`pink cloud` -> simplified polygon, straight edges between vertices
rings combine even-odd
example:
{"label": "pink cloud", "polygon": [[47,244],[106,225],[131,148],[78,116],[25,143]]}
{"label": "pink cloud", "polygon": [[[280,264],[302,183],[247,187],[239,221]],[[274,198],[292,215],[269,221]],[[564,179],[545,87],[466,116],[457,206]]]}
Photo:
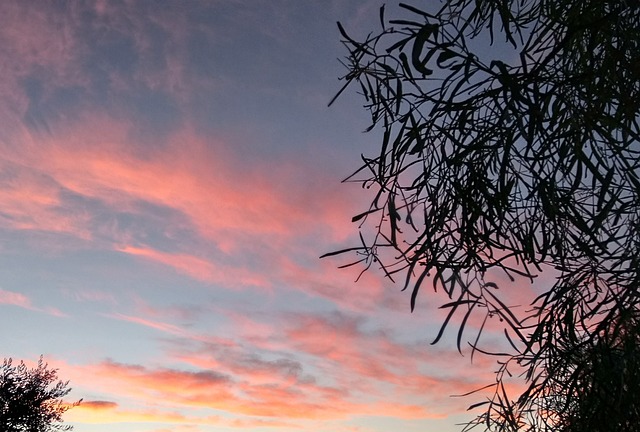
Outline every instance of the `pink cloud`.
{"label": "pink cloud", "polygon": [[224,283],[226,287],[231,287],[245,285],[260,286],[265,287],[271,285],[267,280],[256,272],[250,272],[245,269],[238,268],[220,267],[215,265],[211,262],[191,255],[183,254],[174,254],[161,252],[150,248],[144,248],[129,246],[122,246],[118,250],[127,254],[144,257],[149,260],[158,262],[162,264],[173,268],[177,271],[202,281]]}
{"label": "pink cloud", "polygon": [[[87,424],[105,424],[129,422],[142,423],[168,423],[173,424],[193,421],[197,419],[191,419],[177,412],[154,410],[141,410],[119,409],[116,403],[100,404],[83,402],[78,406],[73,408],[64,414],[64,418],[66,422],[82,423]],[[220,424],[219,418],[199,419],[204,424]]]}
{"label": "pink cloud", "polygon": [[[380,386],[391,384],[397,397],[419,398],[433,402],[437,401],[443,412],[458,403],[442,396],[463,393],[491,382],[493,378],[486,368],[470,366],[468,359],[451,350],[443,350],[427,349],[427,343],[422,347],[397,342],[391,335],[383,331],[367,331],[363,329],[364,323],[355,318],[340,314],[323,316],[300,316],[295,320],[291,320],[284,331],[292,349],[310,354],[328,363],[326,367],[332,370],[331,376],[337,377],[340,386],[367,394],[375,394]],[[456,370],[455,376],[450,374],[450,370]],[[492,360],[483,366],[491,366]]]}
{"label": "pink cloud", "polygon": [[[272,427],[277,428],[298,428],[299,426],[291,422],[268,419],[255,419],[251,418],[235,419],[229,419],[219,416],[202,416],[189,413],[185,414],[173,411],[154,409],[123,409],[117,403],[110,401],[94,401],[88,400],[68,411],[64,416],[66,422],[70,422],[86,424],[107,424],[128,422],[143,423],[163,423],[172,425],[171,431],[199,431],[198,426],[223,426],[238,428]],[[157,432],[165,431],[169,432],[169,429],[161,429]]]}
{"label": "pink cloud", "polygon": [[254,385],[281,389],[283,385],[288,388],[299,387],[309,383],[312,387],[309,393],[321,391],[325,393],[343,393],[339,390],[317,385],[313,376],[305,372],[302,363],[288,356],[284,357],[276,351],[271,351],[272,355],[279,355],[276,359],[268,360],[258,354],[256,349],[250,344],[239,341],[234,345],[221,345],[211,341],[203,344],[195,350],[190,346],[182,346],[178,349],[174,349],[171,353],[171,357],[181,362],[200,369],[209,370],[217,370],[234,377],[240,382]]}
{"label": "pink cloud", "polygon": [[53,12],[45,4],[38,8],[34,8],[23,2],[8,1],[0,3],[0,54],[5,60],[0,68],[3,78],[0,82],[0,98],[3,102],[0,106],[0,112],[5,121],[3,132],[11,136],[12,132],[20,130],[19,124],[27,112],[30,102],[22,87],[23,79],[32,76],[42,76],[46,70],[47,83],[43,87],[43,97],[47,97],[52,87],[70,85],[85,85],[87,81],[74,59],[76,54],[80,52],[76,39],[70,31],[70,21],[73,20],[72,14],[68,15]]}
{"label": "pink cloud", "polygon": [[[92,422],[112,422],[127,418],[131,421],[170,422],[181,419],[186,422],[198,424],[197,417],[191,414],[192,410],[209,409],[220,410],[240,418],[249,423],[289,423],[293,421],[328,421],[366,415],[381,415],[410,419],[428,418],[439,415],[415,403],[389,402],[379,399],[360,401],[348,392],[317,384],[312,381],[283,380],[279,370],[275,369],[270,382],[253,382],[250,373],[234,376],[219,372],[210,367],[193,370],[182,370],[166,368],[155,368],[106,361],[102,363],[77,367],[65,366],[65,376],[72,380],[75,386],[90,388],[92,393],[106,394],[111,401],[125,400],[134,401],[140,406],[154,406],[154,411],[147,419],[144,408],[137,418],[131,413],[116,413],[116,405],[104,405],[90,406],[77,421]],[[171,419],[175,409],[180,409],[180,417]]]}
{"label": "pink cloud", "polygon": [[[213,344],[195,345],[180,343],[171,351],[171,358],[200,369],[220,371],[236,378],[236,388],[244,388],[245,382],[252,385],[249,393],[259,399],[278,400],[287,395],[293,398],[304,397],[323,406],[326,400],[340,400],[339,405],[356,406],[364,397],[369,407],[386,400],[396,400],[400,407],[419,401],[424,406],[434,405],[439,408],[431,410],[430,415],[444,415],[457,409],[466,409],[470,400],[450,399],[449,395],[464,393],[491,382],[494,376],[484,373],[493,361],[475,368],[455,351],[426,349],[427,343],[422,347],[397,342],[385,331],[364,331],[366,321],[340,314],[287,316],[280,319],[269,318],[270,325],[239,314],[232,316],[232,325],[240,342],[237,346],[225,349]],[[290,353],[296,357],[266,361],[254,352]],[[300,357],[305,359],[303,364],[295,359]],[[364,407],[357,407],[358,412],[364,412]],[[409,416],[411,409],[404,413]]]}
{"label": "pink cloud", "polygon": [[357,283],[355,283],[361,269],[338,270],[335,261],[315,259],[311,265],[305,266],[295,262],[291,256],[278,256],[276,268],[280,270],[282,279],[290,285],[310,294],[328,299],[348,309],[357,311],[368,310],[380,307],[394,306],[393,301],[398,297],[389,297],[389,287],[381,277],[373,270],[362,275]]}
{"label": "pink cloud", "polygon": [[109,401],[102,401],[98,400],[94,401],[88,400],[82,400],[82,406],[84,409],[101,410],[112,409],[117,407],[118,405],[117,403]]}
{"label": "pink cloud", "polygon": [[112,314],[102,314],[106,317],[135,324],[154,329],[169,335],[177,336],[183,339],[196,341],[204,343],[215,344],[218,346],[231,347],[237,345],[236,341],[234,339],[201,334],[196,332],[189,331],[179,326],[168,323],[136,316],[127,315],[118,313]]}
{"label": "pink cloud", "polygon": [[[217,243],[225,250],[232,250],[238,247],[233,239],[239,235],[244,240],[255,234],[269,237],[269,241],[291,240],[320,226],[328,229],[335,220],[335,197],[318,195],[309,190],[282,190],[280,184],[290,184],[265,166],[244,167],[241,173],[224,161],[230,157],[220,144],[214,145],[186,130],[173,137],[169,146],[142,159],[132,153],[125,125],[107,119],[85,119],[86,126],[69,134],[62,133],[55,139],[27,136],[21,152],[7,146],[4,158],[19,164],[38,168],[37,175],[41,178],[53,179],[61,188],[89,198],[95,198],[116,209],[132,209],[132,204],[138,199],[176,210],[188,216],[198,228],[199,232]],[[27,183],[20,181],[22,195],[7,206],[12,207],[22,198],[36,209],[60,205],[57,191],[47,190],[45,183],[29,185],[31,192],[23,188]],[[309,195],[321,203],[312,206],[300,205]]]}
{"label": "pink cloud", "polygon": [[330,361],[341,366],[347,376],[356,377],[360,380],[374,380],[399,383],[400,376],[393,370],[401,370],[405,373],[417,370],[416,352],[410,352],[408,348],[394,342],[384,333],[376,334],[367,334],[360,329],[361,324],[358,320],[339,314],[325,317],[321,316],[299,316],[297,320],[285,330],[287,337],[296,349]]}
{"label": "pink cloud", "polygon": [[118,320],[125,321],[133,323],[158,330],[162,332],[178,336],[185,336],[187,333],[183,329],[179,327],[174,325],[132,316],[125,315],[116,313],[117,314],[105,314],[106,317],[113,318]]}
{"label": "pink cloud", "polygon": [[[11,186],[0,191],[0,213],[7,215],[14,229],[60,233],[90,242],[93,247],[108,248],[161,264],[196,280],[233,287],[250,285],[266,288],[286,284],[314,295],[345,304],[366,303],[368,308],[382,298],[383,289],[378,279],[367,275],[367,283],[353,286],[356,295],[347,296],[345,287],[350,281],[334,269],[336,263],[316,260],[328,245],[345,237],[346,228],[337,220],[348,219],[346,196],[323,192],[327,180],[307,167],[288,165],[276,172],[268,167],[259,165],[240,167],[222,143],[206,140],[186,128],[167,138],[168,142],[160,151],[148,150],[143,158],[130,142],[129,125],[106,117],[88,116],[82,123],[71,128],[60,127],[56,137],[25,134],[23,146],[0,145],[3,162],[11,166],[16,173]],[[141,219],[140,230],[157,229],[152,234],[170,242],[172,250],[162,250],[139,239],[144,234],[134,228],[119,224],[116,215],[124,213]],[[279,251],[288,251],[311,260],[310,264],[295,263]],[[294,178],[306,170],[306,186],[283,187],[297,184]],[[159,214],[152,212],[150,205],[167,211]]]}
{"label": "pink cloud", "polygon": [[34,311],[43,312],[56,317],[66,317],[69,316],[56,308],[52,307],[48,307],[42,308],[33,306],[30,298],[20,293],[0,289],[0,306],[2,304],[15,306]]}
{"label": "pink cloud", "polygon": [[[158,370],[107,362],[88,369],[101,374],[109,373],[120,387],[119,397],[129,397],[131,388],[144,388],[134,393],[138,403],[143,402],[140,395],[146,393],[162,397],[168,409],[157,407],[153,409],[121,409],[118,403],[110,401],[88,401],[68,412],[64,418],[68,421],[82,423],[100,423],[105,424],[123,422],[213,425],[248,428],[261,427],[305,428],[305,422],[343,419],[351,416],[380,415],[406,419],[418,419],[434,416],[418,405],[381,402],[370,404],[356,403],[330,394],[315,403],[309,402],[306,394],[314,388],[307,387],[299,391],[282,387],[241,384],[243,399],[230,393],[217,395],[210,391],[210,387],[219,385],[217,377],[211,380],[212,373],[203,372],[191,373],[165,369]],[[241,417],[228,419],[218,416],[201,416],[184,409],[179,413],[168,408],[176,405],[220,409]]]}
{"label": "pink cloud", "polygon": [[27,168],[18,162],[0,160],[0,168],[11,174],[8,180],[3,182],[4,187],[0,189],[0,208],[2,209],[4,226],[20,230],[30,230],[45,231],[57,233],[71,233],[81,238],[87,238],[90,234],[84,226],[88,220],[85,213],[70,213],[61,211],[62,201],[60,197],[61,188],[50,177],[36,169]]}
{"label": "pink cloud", "polygon": [[11,305],[20,307],[28,309],[33,309],[30,299],[24,295],[19,293],[4,290],[0,289],[0,304]]}
{"label": "pink cloud", "polygon": [[165,306],[155,306],[150,304],[144,299],[136,294],[132,295],[132,300],[135,306],[135,314],[138,316],[143,316],[152,319],[167,320],[185,322],[191,322],[195,321],[203,315],[201,314],[207,310],[201,305],[190,306],[169,305]]}
{"label": "pink cloud", "polygon": [[[469,366],[461,372],[468,360],[446,350],[428,351],[413,344],[400,343],[387,331],[368,329],[368,322],[353,315],[335,314],[287,315],[261,322],[237,315],[230,323],[245,330],[236,331],[233,341],[185,330],[178,326],[155,319],[116,314],[110,317],[151,328],[174,337],[175,344],[164,363],[188,365],[185,369],[136,365],[110,361],[82,366],[64,366],[65,376],[81,389],[86,388],[108,400],[134,402],[142,407],[153,407],[159,418],[177,408],[192,424],[198,424],[190,410],[213,409],[250,421],[299,422],[303,427],[311,422],[328,422],[360,416],[383,415],[405,419],[418,419],[442,417],[456,410],[464,409],[477,399],[450,399],[448,395],[465,393],[491,381],[492,377],[483,375]],[[149,410],[144,408],[138,413],[114,414],[114,418],[143,418],[142,413]],[[153,315],[162,320],[162,311],[156,310]],[[106,413],[102,415],[94,418],[110,421]]]}
{"label": "pink cloud", "polygon": [[[4,124],[5,134],[18,126],[35,102],[49,101],[57,89],[81,89],[85,91],[84,104],[91,100],[95,78],[96,68],[107,75],[110,94],[126,94],[145,86],[151,89],[170,93],[177,98],[186,99],[185,93],[190,92],[207,82],[197,82],[184,70],[187,36],[192,29],[187,24],[184,16],[171,7],[145,9],[137,4],[125,3],[116,6],[103,2],[92,4],[73,3],[63,6],[45,3],[36,9],[21,1],[4,1],[0,6],[0,55],[6,60],[0,68],[3,78],[0,84],[0,96],[4,103],[0,104],[0,112],[4,120],[11,120],[10,124]],[[109,65],[107,60],[102,64],[98,61],[87,67],[88,53],[96,54],[102,43],[109,42],[109,38],[131,41],[136,61],[131,71],[124,72]],[[23,89],[26,78],[35,78],[40,84],[41,92],[36,101]],[[56,108],[49,109],[42,121],[46,129],[61,116]],[[152,28],[158,28],[167,33],[168,42],[164,45],[154,44]],[[62,112],[69,107],[62,107]]]}
{"label": "pink cloud", "polygon": [[[60,197],[61,191],[69,191],[85,198],[99,200],[113,210],[128,210],[138,199],[177,210],[188,217],[202,236],[228,253],[240,252],[258,236],[263,243],[289,246],[292,241],[318,230],[330,238],[343,239],[349,231],[342,222],[349,219],[343,209],[350,204],[345,195],[317,185],[337,184],[334,178],[328,179],[318,168],[301,166],[295,161],[283,161],[276,172],[269,166],[247,166],[224,150],[226,144],[199,137],[186,127],[168,139],[169,143],[163,154],[150,152],[143,158],[130,149],[137,147],[133,139],[135,127],[128,119],[127,113],[112,114],[109,119],[89,114],[90,110],[68,117],[52,117],[51,135],[34,136],[23,126],[17,126],[16,135],[3,144],[3,156],[19,166],[38,167],[35,179],[18,179],[16,187],[0,197],[1,209],[15,228],[70,233],[88,240],[97,234],[91,224],[92,210],[68,211],[71,204]],[[132,13],[130,3],[117,7],[92,5],[98,16],[88,22],[82,19],[86,6],[72,5],[62,13],[54,7],[29,8],[18,2],[5,2],[2,7],[0,39],[8,62],[6,92],[22,100],[20,112],[12,118],[21,124],[29,103],[19,82],[32,71],[42,69],[50,71],[51,76],[40,77],[46,93],[58,87],[86,88],[91,81],[87,71],[78,66],[88,48],[83,31],[103,32],[107,30],[133,42],[137,63],[132,78],[111,75],[110,82],[124,93],[143,82],[149,89],[167,89],[182,105],[181,94],[201,91],[204,84],[196,80],[197,74],[185,70],[185,45],[193,28],[186,24],[185,17],[170,10],[154,9],[151,14]],[[162,67],[158,67],[157,50],[148,30],[153,25],[170,35],[160,51]],[[211,28],[203,26],[199,29],[214,39]],[[125,232],[120,234],[124,243],[128,244]]]}

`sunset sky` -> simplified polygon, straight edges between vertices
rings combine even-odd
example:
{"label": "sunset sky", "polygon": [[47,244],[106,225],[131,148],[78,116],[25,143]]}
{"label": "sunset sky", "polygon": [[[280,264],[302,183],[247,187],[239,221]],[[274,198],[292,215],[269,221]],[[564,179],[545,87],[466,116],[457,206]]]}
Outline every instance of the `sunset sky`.
{"label": "sunset sky", "polygon": [[360,154],[375,151],[378,136],[364,133],[368,117],[354,88],[329,109],[326,104],[340,87],[343,69],[338,60],[346,54],[335,23],[339,20],[357,36],[377,29],[379,0],[40,1],[2,0],[0,6],[0,336],[3,356],[34,363],[41,354],[73,388],[68,400],[85,399],[64,418],[77,432],[372,431],[451,432],[472,415],[464,411],[476,398],[450,398],[491,382],[491,361],[460,356],[450,340],[430,346],[444,313],[436,309],[443,299],[425,291],[414,314],[409,311],[409,295],[374,270],[355,282],[358,269],[338,270],[342,259],[318,259],[321,254],[357,243],[357,229],[350,217],[366,209],[369,194],[358,185],[339,182],[358,166]]}

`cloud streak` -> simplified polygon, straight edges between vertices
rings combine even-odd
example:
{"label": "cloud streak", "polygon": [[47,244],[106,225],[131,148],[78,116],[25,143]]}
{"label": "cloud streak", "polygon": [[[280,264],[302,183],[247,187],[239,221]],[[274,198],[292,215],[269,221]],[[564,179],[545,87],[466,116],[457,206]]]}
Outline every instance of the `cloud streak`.
{"label": "cloud streak", "polygon": [[33,311],[46,313],[46,314],[57,317],[67,317],[67,315],[58,309],[53,307],[44,307],[46,308],[35,307],[32,303],[31,299],[23,294],[16,292],[0,289],[0,305],[4,305],[13,306]]}
{"label": "cloud streak", "polygon": [[16,292],[7,291],[0,289],[0,304],[18,306],[27,309],[32,309],[31,300],[24,295]]}
{"label": "cloud streak", "polygon": [[[384,416],[408,420],[442,418],[460,407],[460,402],[442,400],[442,395],[455,393],[454,389],[479,387],[479,376],[440,376],[436,368],[429,371],[429,365],[434,364],[417,345],[398,342],[387,330],[365,329],[371,322],[361,317],[336,312],[328,314],[283,314],[262,324],[247,320],[245,333],[237,332],[233,341],[212,333],[207,335],[172,324],[140,317],[113,314],[112,318],[156,330],[165,336],[167,351],[165,361],[176,366],[153,366],[107,360],[98,363],[63,367],[77,386],[89,385],[92,392],[115,404],[90,406],[73,421],[82,422],[116,422],[126,418],[142,419],[152,408],[159,422],[208,425],[211,417],[208,413],[225,413],[223,418],[232,418],[234,423],[252,425],[272,423],[278,427],[308,428],[310,424],[324,424],[351,419]],[[132,400],[140,409],[134,413],[119,410]],[[262,327],[260,339],[250,338],[252,326]],[[455,363],[449,358],[438,358],[439,362],[445,367]],[[183,417],[172,417],[177,408]]]}
{"label": "cloud streak", "polygon": [[[354,298],[367,298],[368,307],[381,303],[383,287],[373,276],[354,289],[367,289],[367,296],[345,296],[345,278],[333,270],[333,263],[318,262],[317,256],[333,242],[344,238],[343,228],[334,230],[339,215],[346,215],[345,203],[320,191],[329,179],[318,177],[318,183],[308,189],[284,189],[279,185],[295,183],[291,178],[304,173],[267,174],[267,166],[243,167],[242,172],[236,172],[228,152],[185,130],[171,138],[160,153],[149,151],[142,158],[130,145],[127,131],[122,124],[106,119],[93,118],[81,129],[55,139],[30,134],[21,149],[4,146],[4,163],[11,175],[10,186],[1,192],[0,213],[13,229],[56,234],[77,239],[106,250],[113,250],[165,266],[196,280],[228,287],[254,287],[270,289],[281,284],[345,305],[352,304]],[[290,251],[306,261],[293,260],[280,251]]]}
{"label": "cloud streak", "polygon": [[[373,403],[360,403],[349,399],[348,393],[309,382],[300,383],[296,385],[292,382],[274,382],[267,384],[236,380],[227,375],[210,370],[191,371],[163,368],[156,369],[107,361],[96,365],[85,367],[83,372],[94,376],[94,388],[101,391],[117,387],[119,398],[132,398],[149,406],[163,406],[156,414],[160,421],[174,415],[165,411],[171,407],[186,407],[194,410],[203,408],[226,412],[242,419],[254,418],[254,420],[279,419],[300,420],[331,420],[348,418],[360,415],[376,415],[382,411],[387,415],[410,419],[431,417],[430,413],[421,406],[380,401]],[[100,421],[105,421],[105,412],[115,408],[115,404],[89,404],[87,411],[98,414]],[[191,422],[183,417],[176,417],[176,421]],[[91,422],[90,417],[75,421]],[[88,417],[90,413],[82,413]]]}

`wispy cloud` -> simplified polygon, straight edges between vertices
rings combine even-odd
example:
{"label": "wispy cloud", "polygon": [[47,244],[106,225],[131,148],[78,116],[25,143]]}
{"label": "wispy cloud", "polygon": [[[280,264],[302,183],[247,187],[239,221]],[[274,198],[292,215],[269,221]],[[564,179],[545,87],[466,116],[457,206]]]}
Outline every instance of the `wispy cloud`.
{"label": "wispy cloud", "polygon": [[242,286],[269,286],[270,284],[264,277],[254,272],[248,271],[248,269],[217,266],[212,262],[188,254],[170,253],[166,253],[150,248],[144,248],[129,246],[124,246],[117,249],[121,252],[128,254],[145,258],[149,260],[157,262],[172,268],[181,273],[202,281],[222,283],[227,287]]}
{"label": "wispy cloud", "polygon": [[37,307],[33,305],[31,299],[25,295],[20,293],[0,289],[0,305],[7,305],[14,306],[33,311],[46,313],[47,314],[58,317],[67,317],[67,314],[54,307]]}
{"label": "wispy cloud", "polygon": [[0,289],[0,304],[11,305],[20,307],[28,309],[32,309],[31,300],[23,294],[18,293],[4,290]]}
{"label": "wispy cloud", "polygon": [[[173,415],[164,411],[170,407],[190,407],[194,409],[206,408],[224,411],[242,418],[249,416],[264,420],[271,418],[279,419],[320,420],[340,419],[361,415],[376,415],[383,411],[386,415],[404,418],[425,418],[432,415],[422,407],[412,404],[404,404],[384,402],[362,403],[352,400],[344,393],[308,382],[296,385],[290,382],[276,382],[264,384],[238,380],[210,369],[193,371],[164,368],[153,369],[137,365],[129,365],[108,361],[96,365],[84,367],[84,372],[98,378],[94,379],[94,391],[103,391],[117,388],[118,398],[133,398],[150,406],[158,406],[159,402],[165,408],[156,414]],[[104,413],[105,409],[101,407],[89,407],[92,412]]]}
{"label": "wispy cloud", "polygon": [[[16,229],[56,233],[81,239],[93,247],[118,251],[172,268],[177,272],[200,281],[238,287],[247,286],[270,288],[282,284],[339,303],[354,304],[366,298],[365,307],[369,307],[382,298],[383,288],[374,277],[356,287],[367,291],[366,296],[346,296],[343,286],[347,280],[333,269],[334,263],[320,262],[317,258],[330,244],[343,238],[342,228],[336,230],[338,214],[346,215],[339,196],[333,197],[320,192],[323,187],[307,184],[308,189],[293,190],[282,188],[280,184],[295,184],[291,176],[307,176],[312,170],[300,166],[295,174],[285,171],[284,179],[264,166],[245,167],[238,173],[235,163],[226,163],[231,156],[217,144],[212,145],[186,129],[174,136],[161,152],[148,151],[143,158],[130,144],[126,126],[105,118],[94,117],[68,135],[62,133],[56,138],[28,136],[20,149],[5,145],[4,163],[11,167],[10,187],[3,189],[0,210],[8,225]],[[297,254],[297,262],[288,257],[289,252]],[[319,185],[328,180],[318,177]]]}
{"label": "wispy cloud", "polygon": [[67,422],[86,424],[97,424],[132,423],[172,424],[171,429],[159,429],[155,432],[197,431],[201,430],[199,426],[216,426],[249,429],[259,427],[299,429],[300,426],[288,421],[254,418],[246,418],[230,419],[220,416],[212,415],[204,416],[193,413],[186,414],[155,409],[124,409],[114,402],[108,401],[90,401],[83,402],[69,411],[65,416]]}
{"label": "wispy cloud", "polygon": [[[206,424],[195,411],[205,409],[225,412],[240,423],[266,426],[270,421],[275,424],[302,427],[309,422],[325,422],[381,415],[405,419],[441,418],[460,404],[455,401],[442,401],[442,394],[455,393],[454,389],[476,386],[477,380],[470,377],[454,379],[427,369],[432,363],[416,345],[400,343],[387,331],[366,328],[370,322],[354,315],[335,312],[330,314],[284,314],[261,324],[246,320],[245,331],[236,331],[233,341],[212,334],[207,335],[172,324],[140,317],[112,313],[110,317],[159,331],[167,337],[167,358],[155,362],[177,365],[166,367],[123,363],[110,360],[99,363],[65,367],[74,383],[82,387],[89,385],[93,392],[113,401],[135,401],[140,407],[153,407],[160,421],[172,422],[172,409],[179,409],[185,423]],[[95,405],[76,421],[109,421],[106,412],[93,417],[92,411],[109,409],[114,412],[112,421],[121,418],[143,418],[146,408],[139,413],[115,413],[116,407]],[[254,331],[249,326],[262,326],[261,339],[245,338]],[[426,408],[437,399],[439,408]],[[440,364],[446,365],[452,362],[440,358]]]}

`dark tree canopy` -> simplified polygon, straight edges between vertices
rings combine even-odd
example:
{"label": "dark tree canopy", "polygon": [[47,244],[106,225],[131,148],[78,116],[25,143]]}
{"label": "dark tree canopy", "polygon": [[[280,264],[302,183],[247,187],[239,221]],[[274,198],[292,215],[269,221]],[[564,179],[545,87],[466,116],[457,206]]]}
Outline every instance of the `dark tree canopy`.
{"label": "dark tree canopy", "polygon": [[62,424],[62,415],[73,406],[79,405],[80,401],[70,404],[66,403],[61,399],[69,393],[68,382],[58,381],[57,370],[48,368],[41,357],[36,368],[29,369],[22,361],[19,365],[14,366],[11,359],[5,359],[0,367],[0,431],[5,432],[41,432],[64,431],[73,430],[72,426]]}
{"label": "dark tree canopy", "polygon": [[[352,219],[360,224],[362,245],[329,254],[357,253],[355,264],[380,267],[388,278],[399,278],[411,292],[411,309],[425,282],[446,293],[452,301],[442,306],[450,312],[435,340],[440,339],[446,327],[458,318],[458,346],[465,345],[464,327],[476,318],[483,324],[469,342],[473,351],[490,352],[479,342],[483,328],[495,318],[502,322],[510,351],[497,353],[500,366],[489,398],[475,405],[487,409],[466,428],[480,426],[499,431],[533,430],[639,430],[640,408],[634,402],[640,392],[640,87],[640,6],[633,0],[450,0],[439,3],[440,10],[400,4],[399,19],[386,20],[384,6],[380,11],[380,29],[359,42],[338,25],[348,51],[344,89],[356,84],[372,117],[370,130],[382,134],[378,154],[362,157],[363,164],[349,179],[375,191],[370,207]],[[541,295],[519,308],[506,304],[504,294],[543,274],[553,276],[555,283],[537,287]],[[508,394],[504,380],[515,371],[524,373],[525,389],[516,396]],[[496,271],[506,274],[513,283],[496,284]]]}

